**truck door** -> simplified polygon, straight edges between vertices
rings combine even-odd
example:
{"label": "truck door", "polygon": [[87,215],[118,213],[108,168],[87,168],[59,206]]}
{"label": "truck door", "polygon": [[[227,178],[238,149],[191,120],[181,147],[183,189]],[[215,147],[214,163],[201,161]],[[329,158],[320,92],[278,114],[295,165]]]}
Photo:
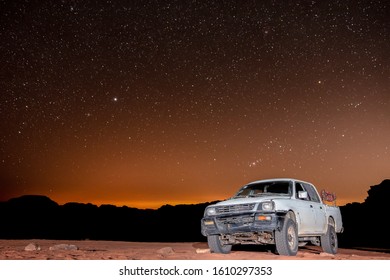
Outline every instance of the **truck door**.
{"label": "truck door", "polygon": [[326,227],[327,223],[326,218],[326,211],[325,206],[320,199],[316,190],[313,186],[309,184],[303,183],[304,188],[308,193],[310,200],[310,206],[313,210],[315,217],[315,225],[313,229],[313,233],[322,233],[326,232]]}
{"label": "truck door", "polygon": [[314,204],[310,200],[309,196],[305,199],[299,199],[298,194],[299,191],[306,191],[303,187],[301,183],[297,182],[295,183],[296,199],[296,208],[298,211],[299,218],[300,220],[300,224],[298,228],[299,232],[299,234],[303,234],[307,233],[309,234],[314,232],[316,227],[315,220],[315,214],[314,207],[311,205]]}

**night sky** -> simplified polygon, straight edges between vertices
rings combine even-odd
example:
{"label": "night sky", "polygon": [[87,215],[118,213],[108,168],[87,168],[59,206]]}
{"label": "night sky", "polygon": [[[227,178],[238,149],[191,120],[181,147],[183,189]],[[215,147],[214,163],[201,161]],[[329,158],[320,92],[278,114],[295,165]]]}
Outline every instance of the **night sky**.
{"label": "night sky", "polygon": [[144,208],[155,208],[165,204],[197,203],[223,199],[233,195],[240,186],[254,180],[278,177],[293,177],[314,183],[318,188],[336,192],[339,204],[364,201],[368,188],[390,177],[390,2],[381,0],[291,1],[123,1],[44,1],[0,0],[0,111],[1,115],[0,150],[0,201],[26,194],[46,195],[58,203],[74,202],[122,205]]}

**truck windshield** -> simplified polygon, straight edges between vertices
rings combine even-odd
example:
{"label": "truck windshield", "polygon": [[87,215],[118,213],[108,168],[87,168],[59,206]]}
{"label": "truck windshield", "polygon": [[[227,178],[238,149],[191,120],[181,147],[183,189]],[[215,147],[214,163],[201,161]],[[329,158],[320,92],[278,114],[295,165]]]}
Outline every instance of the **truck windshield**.
{"label": "truck windshield", "polygon": [[291,195],[291,185],[289,181],[273,181],[275,182],[270,181],[272,182],[267,182],[255,183],[249,184],[241,188],[238,193],[233,198],[246,197],[264,196],[271,195]]}

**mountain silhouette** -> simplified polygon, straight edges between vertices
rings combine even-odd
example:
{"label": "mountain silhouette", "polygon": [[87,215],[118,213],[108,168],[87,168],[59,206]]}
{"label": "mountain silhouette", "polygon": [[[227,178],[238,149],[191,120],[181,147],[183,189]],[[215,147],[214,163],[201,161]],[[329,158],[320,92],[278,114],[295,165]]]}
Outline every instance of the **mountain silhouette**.
{"label": "mountain silhouette", "polygon": [[205,208],[209,203],[190,205],[165,205],[156,210],[131,208],[126,206],[119,207],[112,205],[98,205],[72,202],[60,205],[45,196],[33,195],[26,195],[17,198],[13,198],[5,202],[0,202],[0,211],[4,214],[0,234],[0,239],[46,239],[79,240],[89,239],[94,240],[148,241],[162,242],[169,241],[198,241],[204,238],[200,232],[200,222]]}
{"label": "mountain silhouette", "polygon": [[[97,240],[134,241],[157,242],[201,242],[207,240],[200,232],[200,223],[205,208],[215,202],[207,202],[198,204],[182,205],[165,205],[156,210],[131,208],[126,206],[103,205],[99,206],[89,203],[82,203],[72,202],[60,205],[46,196],[32,195],[25,195],[0,203],[0,209],[3,219],[0,232],[0,239],[41,239],[82,240],[86,239]],[[343,220],[344,232],[339,235],[339,247],[353,247],[390,248],[389,232],[386,226],[386,218],[389,211],[387,202],[390,196],[390,179],[385,179],[378,185],[371,186],[367,192],[368,196],[363,203],[354,202],[340,207]]]}
{"label": "mountain silhouette", "polygon": [[385,179],[380,184],[369,187],[371,188],[367,191],[368,195],[363,203],[351,203],[340,207],[343,219],[344,231],[339,238],[342,245],[346,247],[363,247],[386,248],[390,248],[390,233],[386,224],[388,214],[390,214],[390,210],[388,202],[390,197],[390,179]]}

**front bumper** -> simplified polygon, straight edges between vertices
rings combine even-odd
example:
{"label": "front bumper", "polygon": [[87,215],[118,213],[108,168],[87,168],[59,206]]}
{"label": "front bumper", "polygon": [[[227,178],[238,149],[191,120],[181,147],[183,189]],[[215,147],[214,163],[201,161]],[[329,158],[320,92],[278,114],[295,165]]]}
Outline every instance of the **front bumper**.
{"label": "front bumper", "polygon": [[226,235],[239,233],[256,232],[271,232],[275,230],[280,230],[283,223],[284,217],[283,213],[277,213],[252,212],[248,213],[245,213],[222,215],[204,217],[201,221],[201,232],[203,236],[206,236],[220,234],[226,234]]}

